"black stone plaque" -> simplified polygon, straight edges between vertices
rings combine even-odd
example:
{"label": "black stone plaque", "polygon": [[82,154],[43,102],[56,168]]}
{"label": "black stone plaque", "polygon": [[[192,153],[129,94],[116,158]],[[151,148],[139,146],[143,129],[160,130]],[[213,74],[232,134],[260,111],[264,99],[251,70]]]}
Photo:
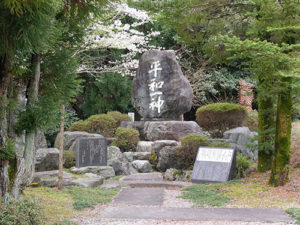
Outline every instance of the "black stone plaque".
{"label": "black stone plaque", "polygon": [[102,138],[81,138],[76,141],[76,167],[97,166],[106,166],[107,164],[107,141],[104,137]]}
{"label": "black stone plaque", "polygon": [[197,157],[194,166],[192,176],[192,182],[195,183],[220,182],[225,182],[235,177],[236,167],[236,154],[234,149],[226,148],[203,147],[199,147]]}

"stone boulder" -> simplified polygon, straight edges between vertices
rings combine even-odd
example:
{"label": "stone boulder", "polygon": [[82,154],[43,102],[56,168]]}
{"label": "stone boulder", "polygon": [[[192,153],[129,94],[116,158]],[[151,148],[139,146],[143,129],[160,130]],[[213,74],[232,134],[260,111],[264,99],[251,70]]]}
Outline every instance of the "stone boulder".
{"label": "stone boulder", "polygon": [[136,151],[139,152],[152,152],[152,146],[153,142],[149,141],[139,141],[137,144],[137,146]]}
{"label": "stone boulder", "polygon": [[132,164],[135,169],[139,172],[143,173],[147,173],[152,171],[152,169],[151,165],[148,160],[134,160]]}
{"label": "stone boulder", "polygon": [[202,130],[196,122],[192,121],[148,121],[147,123],[146,121],[144,128],[144,132],[146,139],[147,140],[151,141],[164,140],[174,140],[178,141],[183,137],[189,134],[199,134],[205,136]]}
{"label": "stone boulder", "polygon": [[190,111],[192,105],[193,93],[191,85],[185,76],[184,76],[178,63],[174,51],[166,51],[150,50],[143,54],[139,62],[139,67],[136,75],[133,81],[132,101],[139,114],[145,119],[160,118],[178,120],[180,116],[186,112]]}
{"label": "stone boulder", "polygon": [[[114,170],[116,175],[128,175],[137,173],[136,169],[134,169],[131,163],[131,162],[133,159],[133,153],[122,153],[118,147],[114,146],[110,146],[109,148],[108,146],[107,158],[108,156],[108,163],[107,161],[108,166],[111,166]],[[130,160],[131,158],[132,156],[132,160]]]}
{"label": "stone boulder", "polygon": [[[68,150],[75,151],[75,148],[76,140],[80,138],[103,138],[103,136],[99,134],[93,134],[85,132],[76,131],[72,132],[66,131],[68,132],[64,132],[64,150]],[[60,138],[59,133],[56,138],[54,146],[57,148],[59,148],[59,144]]]}
{"label": "stone boulder", "polygon": [[98,187],[103,184],[104,178],[100,176],[98,177],[93,177],[83,178],[79,178],[75,180],[74,179],[71,184],[80,186],[90,188]]}
{"label": "stone boulder", "polygon": [[163,147],[168,146],[178,146],[179,144],[179,142],[172,140],[160,140],[153,142],[152,147],[152,154],[160,154],[160,151]]}
{"label": "stone boulder", "polygon": [[134,152],[133,154],[133,158],[139,160],[149,160],[149,159],[151,156],[152,155],[151,152]]}
{"label": "stone boulder", "polygon": [[115,172],[113,168],[114,167],[108,166],[90,166],[86,167],[82,167],[78,168],[75,167],[71,168],[71,172],[77,174],[83,174],[90,173],[99,175],[105,178],[106,179],[110,178],[115,176]]}
{"label": "stone boulder", "polygon": [[160,151],[159,159],[156,168],[159,170],[165,172],[167,169],[172,168],[178,168],[178,166],[176,158],[176,151],[177,147],[175,146],[164,146]]}
{"label": "stone boulder", "polygon": [[55,148],[41,148],[36,151],[35,160],[35,171],[39,172],[46,171],[57,170],[59,165],[59,150]]}
{"label": "stone boulder", "polygon": [[135,129],[139,131],[139,136],[141,140],[144,140],[145,138],[144,131],[144,127],[145,121],[122,121],[120,125],[122,127],[128,128]]}
{"label": "stone boulder", "polygon": [[165,180],[174,181],[191,181],[192,173],[194,171],[188,170],[179,170],[172,168],[169,169],[168,168],[164,174],[164,178]]}
{"label": "stone boulder", "polygon": [[228,140],[229,144],[236,150],[246,155],[252,159],[257,161],[258,156],[258,152],[256,151],[252,151],[247,145],[251,144],[254,145],[254,146],[258,144],[256,140],[252,143],[251,143],[251,139],[258,135],[256,132],[251,132],[248,127],[238,127],[227,131],[223,133],[223,138]]}

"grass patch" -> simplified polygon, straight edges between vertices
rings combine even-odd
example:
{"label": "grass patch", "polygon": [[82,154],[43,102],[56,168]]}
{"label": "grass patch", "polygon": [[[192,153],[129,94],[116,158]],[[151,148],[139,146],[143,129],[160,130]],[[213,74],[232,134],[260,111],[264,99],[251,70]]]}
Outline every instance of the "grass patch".
{"label": "grass patch", "polygon": [[119,188],[115,189],[110,189],[90,188],[85,188],[77,186],[72,186],[74,187],[69,187],[67,188],[68,192],[72,197],[73,201],[73,205],[74,209],[79,210],[81,210],[87,208],[92,208],[97,204],[105,204],[111,202],[113,197],[118,193],[120,189]]}
{"label": "grass patch", "polygon": [[28,196],[33,199],[37,199],[37,201],[40,205],[44,212],[46,218],[47,224],[52,224],[58,221],[63,220],[67,220],[75,216],[75,214],[72,204],[73,206],[73,201],[71,197],[67,192],[63,191],[59,191],[55,188],[41,187],[37,187],[39,188],[27,188],[24,192],[25,195]]}
{"label": "grass patch", "polygon": [[286,212],[296,219],[296,223],[299,224],[300,224],[300,208],[289,208],[291,209],[287,209]]}
{"label": "grass patch", "polygon": [[114,196],[118,193],[120,189],[113,189],[87,188],[76,186],[72,187],[67,187],[60,191],[55,188],[41,187],[34,188],[30,187],[24,191],[24,195],[37,200],[37,201],[43,210],[47,222],[45,223],[48,225],[52,224],[59,225],[72,225],[77,224],[68,220],[75,217],[75,216],[79,212],[75,210],[81,210],[87,208],[93,208],[94,205],[99,204],[104,204],[110,202]]}
{"label": "grass patch", "polygon": [[195,203],[195,207],[218,207],[223,206],[223,205],[231,200],[229,197],[224,196],[222,192],[220,191],[220,187],[224,184],[220,184],[218,183],[216,184],[206,184],[194,185],[183,189],[183,195],[179,197],[181,198],[190,200]]}

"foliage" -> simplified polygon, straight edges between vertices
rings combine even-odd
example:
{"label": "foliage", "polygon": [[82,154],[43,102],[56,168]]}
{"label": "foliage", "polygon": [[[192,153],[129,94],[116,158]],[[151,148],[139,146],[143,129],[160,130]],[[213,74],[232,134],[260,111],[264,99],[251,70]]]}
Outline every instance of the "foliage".
{"label": "foliage", "polygon": [[201,184],[199,185],[193,185],[182,190],[184,191],[181,197],[180,198],[186,199],[190,200],[196,204],[196,207],[220,207],[224,205],[226,203],[230,201],[230,198],[223,196],[219,189],[218,188],[219,184]]}
{"label": "foliage", "polygon": [[67,169],[72,167],[75,166],[76,163],[75,158],[75,152],[73,151],[64,150],[64,168],[68,168]]}
{"label": "foliage", "polygon": [[300,224],[300,208],[289,208],[291,209],[287,209],[286,212],[296,219],[297,224]]}
{"label": "foliage", "polygon": [[85,117],[87,117],[95,114],[106,113],[110,111],[116,110],[122,112],[126,112],[134,110],[131,104],[131,88],[132,78],[125,76],[125,77],[117,73],[106,73],[102,74],[97,74],[92,76],[90,75],[86,81],[85,90],[85,98],[81,108],[83,111]]}
{"label": "foliage", "polygon": [[214,147],[227,148],[231,148],[230,144],[226,142],[213,142],[209,144],[208,147]]}
{"label": "foliage", "polygon": [[97,204],[105,204],[111,202],[113,197],[119,192],[119,189],[110,189],[90,188],[85,188],[77,186],[73,186],[68,188],[68,191],[72,197],[74,202],[73,205],[74,209],[79,210],[81,210],[87,208],[92,208]]}
{"label": "foliage", "polygon": [[236,159],[236,170],[237,168],[236,178],[244,178],[246,174],[247,169],[251,166],[252,162],[252,160],[248,158],[248,157],[241,153],[237,152]]}
{"label": "foliage", "polygon": [[12,200],[6,204],[2,202],[0,202],[0,224],[3,225],[38,225],[45,224],[44,216],[40,207],[36,202],[32,200],[27,198],[24,198],[18,201],[14,200]]}
{"label": "foliage", "polygon": [[189,167],[193,166],[195,161],[199,146],[208,146],[209,144],[207,138],[197,134],[191,134],[181,138],[180,143],[181,143],[179,147],[177,148],[176,153],[176,158],[179,166],[183,169],[189,169]]}
{"label": "foliage", "polygon": [[97,133],[102,135],[106,137],[111,137],[114,135],[116,127],[117,127],[117,122],[112,116],[105,114],[97,114],[99,115],[94,115],[92,116],[87,119],[88,127],[88,131],[91,133]]}
{"label": "foliage", "polygon": [[258,112],[255,110],[250,110],[252,111],[248,111],[247,120],[247,127],[252,131],[257,131],[258,127]]}
{"label": "foliage", "polygon": [[247,112],[246,108],[240,105],[231,103],[216,103],[214,104],[210,104],[203,106],[198,109],[196,113],[196,117],[198,124],[202,127],[207,130],[212,131],[216,130],[222,134],[223,134],[225,130],[241,126],[245,124],[247,116]]}
{"label": "foliage", "polygon": [[109,115],[113,117],[117,122],[117,126],[119,127],[122,121],[131,121],[131,119],[127,114],[123,114],[117,111],[111,111],[113,112],[108,112],[107,115]]}
{"label": "foliage", "polygon": [[4,144],[3,145],[2,147],[0,144],[0,160],[9,160],[7,161],[14,159],[16,155],[16,149],[15,144],[12,139],[8,138]]}
{"label": "foliage", "polygon": [[89,122],[85,120],[86,121],[80,120],[78,121],[74,121],[76,122],[72,123],[68,129],[70,131],[84,131],[88,132],[89,130]]}
{"label": "foliage", "polygon": [[246,80],[252,82],[249,77],[253,75],[248,72],[238,70],[238,71],[225,67],[220,68],[214,68],[203,71],[202,70],[193,72],[192,74],[186,73],[188,74],[188,78],[193,88],[194,97],[193,102],[195,106],[201,106],[207,104],[218,102],[237,102],[239,86],[238,81],[241,80]]}
{"label": "foliage", "polygon": [[117,128],[115,136],[117,138],[113,141],[112,145],[118,146],[122,152],[133,151],[137,150],[136,149],[137,142],[140,141],[139,137],[139,133],[138,131],[134,129],[128,128],[118,127],[120,128]]}

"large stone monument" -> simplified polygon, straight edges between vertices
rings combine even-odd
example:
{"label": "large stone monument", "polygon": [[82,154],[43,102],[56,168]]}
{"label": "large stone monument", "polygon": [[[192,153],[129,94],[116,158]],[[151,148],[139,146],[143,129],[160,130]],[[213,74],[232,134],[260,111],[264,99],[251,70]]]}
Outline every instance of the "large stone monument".
{"label": "large stone monument", "polygon": [[186,112],[190,111],[192,106],[193,93],[192,88],[189,82],[184,76],[178,63],[174,51],[167,51],[151,50],[144,53],[140,59],[137,74],[133,81],[132,101],[135,108],[142,117],[142,121],[128,122],[122,122],[121,126],[139,130],[141,139],[150,141],[163,140],[178,140],[186,135],[195,133],[198,134],[203,134],[201,129],[198,124],[193,121],[182,121],[182,115]]}
{"label": "large stone monument", "polygon": [[137,74],[133,81],[133,93],[132,98],[134,106],[144,120],[155,120],[159,119],[164,120],[180,120],[180,115],[191,110],[193,94],[189,81],[185,78],[177,61],[174,51],[165,51],[151,50],[143,54],[140,60]]}

